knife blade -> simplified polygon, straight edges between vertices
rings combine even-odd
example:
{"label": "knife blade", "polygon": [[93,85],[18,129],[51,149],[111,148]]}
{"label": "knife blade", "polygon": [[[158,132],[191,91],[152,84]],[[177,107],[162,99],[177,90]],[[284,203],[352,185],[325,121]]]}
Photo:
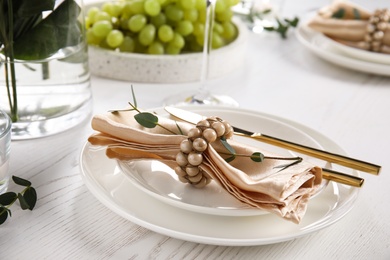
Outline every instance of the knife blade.
{"label": "knife blade", "polygon": [[[352,158],[343,155],[337,154],[300,144],[289,141],[268,135],[243,129],[233,126],[234,134],[241,136],[251,138],[265,143],[297,152],[319,159],[340,165],[357,170],[365,172],[376,175],[380,173],[381,166],[375,164]],[[181,109],[176,107],[166,106],[165,109],[169,114],[177,118],[182,120],[193,124],[197,124],[201,120],[206,118],[206,117],[193,112]]]}

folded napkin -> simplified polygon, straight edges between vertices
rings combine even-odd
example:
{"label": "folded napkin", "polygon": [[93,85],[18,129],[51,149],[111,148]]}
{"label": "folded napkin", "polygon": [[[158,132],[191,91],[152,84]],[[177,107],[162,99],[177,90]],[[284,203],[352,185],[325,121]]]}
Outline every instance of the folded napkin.
{"label": "folded napkin", "polygon": [[[247,157],[238,157],[229,163],[220,155],[222,151],[226,152],[225,148],[219,141],[211,142],[203,153],[203,160],[199,167],[210,178],[215,181],[237,199],[251,207],[271,212],[295,223],[299,223],[305,214],[309,198],[318,191],[322,178],[322,173],[321,169],[304,161],[283,170],[273,167],[287,164],[285,160],[273,159],[266,159],[262,162],[255,162]],[[142,126],[135,120],[134,115],[138,112],[132,111],[127,111],[93,116],[92,126],[97,132],[89,137],[89,142],[94,145],[107,146],[106,153],[108,157],[120,160],[159,160],[175,170],[178,165],[175,158],[180,151],[180,145],[183,140],[188,140],[187,133],[195,127],[190,124],[176,121],[162,117],[158,117],[158,123],[165,127],[146,128]],[[229,138],[228,143],[235,149],[236,154],[246,154],[250,155],[256,152],[260,152],[267,156],[275,156],[257,147],[246,146]],[[173,134],[169,131],[180,133],[179,128],[182,134]]]}
{"label": "folded napkin", "polygon": [[364,8],[348,1],[336,0],[331,5],[321,8],[313,19],[308,24],[309,27],[317,31],[322,33],[336,41],[349,46],[365,50],[390,54],[390,24],[386,10],[377,10],[374,12],[370,12]]}

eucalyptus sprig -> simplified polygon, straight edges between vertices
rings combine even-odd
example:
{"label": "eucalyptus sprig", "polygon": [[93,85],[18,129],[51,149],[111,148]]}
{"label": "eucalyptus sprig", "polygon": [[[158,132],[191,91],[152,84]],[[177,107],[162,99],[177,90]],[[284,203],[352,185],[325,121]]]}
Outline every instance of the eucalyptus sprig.
{"label": "eucalyptus sprig", "polygon": [[274,31],[280,34],[283,39],[286,39],[287,37],[287,33],[290,27],[297,27],[297,26],[299,22],[299,19],[300,18],[296,17],[292,20],[284,18],[285,19],[281,20],[278,18],[276,18],[277,26],[264,27],[264,30],[269,31]]}
{"label": "eucalyptus sprig", "polygon": [[[275,17],[276,25],[272,26],[263,26],[264,30],[271,32],[275,32],[279,33],[282,38],[285,39],[287,38],[287,33],[289,29],[289,28],[293,27],[296,28],[299,22],[299,18],[295,16],[292,20],[285,18],[281,19],[277,17]],[[251,8],[251,9],[244,19],[248,21],[249,23],[254,24],[255,24],[256,20],[261,20],[259,21],[265,20],[265,16],[271,13],[272,12],[272,8],[265,9],[260,11],[253,8]]]}
{"label": "eucalyptus sprig", "polygon": [[[132,95],[133,99],[133,103],[129,102],[127,103],[132,107],[128,109],[118,110],[111,110],[110,112],[116,114],[114,113],[118,113],[121,111],[136,111],[139,113],[135,115],[134,114],[134,119],[142,126],[148,128],[154,128],[158,126],[173,134],[178,134],[158,123],[158,117],[155,115],[149,112],[143,112],[138,109],[137,102],[134,92],[133,86],[131,86]],[[180,127],[176,124],[180,133],[181,135],[182,133]]]}
{"label": "eucalyptus sprig", "polygon": [[31,186],[32,184],[31,182],[22,178],[16,176],[12,176],[12,180],[13,180],[15,184],[25,187],[22,191],[18,193],[12,192],[7,192],[0,195],[0,225],[6,221],[9,215],[11,218],[11,212],[10,207],[17,201],[19,201],[20,207],[24,210],[28,209],[32,211],[35,206],[37,199],[37,194],[35,189]]}
{"label": "eucalyptus sprig", "polygon": [[284,160],[293,161],[292,163],[275,166],[274,168],[282,168],[278,171],[281,171],[299,163],[303,160],[301,157],[285,157],[265,156],[263,153],[259,152],[255,152],[250,155],[244,154],[237,154],[234,149],[227,141],[225,138],[221,138],[220,140],[224,146],[228,151],[228,153],[220,152],[218,153],[220,154],[230,156],[224,159],[228,163],[232,161],[237,157],[249,157],[252,161],[261,163],[262,162],[266,159],[279,160]]}

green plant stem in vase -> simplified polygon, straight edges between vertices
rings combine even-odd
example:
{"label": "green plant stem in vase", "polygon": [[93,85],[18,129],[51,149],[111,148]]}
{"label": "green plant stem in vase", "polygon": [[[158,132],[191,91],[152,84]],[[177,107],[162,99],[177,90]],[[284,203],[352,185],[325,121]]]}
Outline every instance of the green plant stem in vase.
{"label": "green plant stem in vase", "polygon": [[45,136],[70,128],[74,122],[78,122],[86,116],[76,115],[80,120],[75,120],[71,114],[82,108],[87,109],[81,113],[87,114],[90,109],[86,107],[91,98],[87,50],[85,39],[84,23],[82,11],[82,0],[0,0],[0,69],[4,69],[4,74],[0,76],[0,108],[8,112],[13,122],[13,138],[21,139]]}

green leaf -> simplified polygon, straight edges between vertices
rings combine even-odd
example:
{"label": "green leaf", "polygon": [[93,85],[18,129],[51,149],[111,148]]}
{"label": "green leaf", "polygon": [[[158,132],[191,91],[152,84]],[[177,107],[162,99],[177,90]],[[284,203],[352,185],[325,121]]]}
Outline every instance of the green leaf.
{"label": "green leaf", "polygon": [[303,159],[302,158],[298,158],[297,160],[289,164],[285,164],[276,166],[273,168],[281,168],[278,172],[282,171],[292,166],[300,163],[300,161],[301,163]]}
{"label": "green leaf", "polygon": [[234,160],[236,158],[235,155],[232,155],[232,156],[225,159],[225,161],[229,163],[230,162]]}
{"label": "green leaf", "polygon": [[361,15],[359,10],[355,8],[353,8],[354,19],[359,20],[361,20]]}
{"label": "green leaf", "polygon": [[0,205],[0,225],[4,223],[7,219],[8,218],[8,214],[12,215],[11,214],[11,212],[5,207]]}
{"label": "green leaf", "polygon": [[17,184],[23,186],[28,187],[26,186],[31,186],[31,182],[22,178],[16,176],[12,176],[13,181]]}
{"label": "green leaf", "polygon": [[251,156],[250,159],[251,157],[252,161],[257,162],[263,162],[264,160],[264,155],[262,153],[258,152],[254,152]]}
{"label": "green leaf", "polygon": [[264,27],[264,30],[269,31],[275,31],[275,28],[273,27]]}
{"label": "green leaf", "polygon": [[285,19],[285,20],[289,25],[293,27],[297,27],[297,26],[299,22],[299,18],[297,17],[296,16],[293,20]]}
{"label": "green leaf", "polygon": [[140,113],[135,115],[134,117],[137,122],[141,125],[147,128],[153,128],[157,126],[158,124],[158,117],[148,112],[142,112]]}
{"label": "green leaf", "polygon": [[33,210],[36,204],[37,200],[37,195],[36,191],[33,187],[29,187],[25,192],[23,195],[23,196],[29,207],[27,207],[31,210]]}
{"label": "green leaf", "polygon": [[233,147],[227,142],[226,138],[222,137],[221,139],[220,137],[220,140],[223,145],[229,152],[230,153],[233,155],[237,154],[236,153]]}
{"label": "green leaf", "polygon": [[180,134],[183,135],[184,135],[184,133],[176,121],[175,122],[175,123],[178,129]]}
{"label": "green leaf", "polygon": [[23,210],[29,209],[29,205],[28,204],[25,200],[22,194],[20,193],[18,193],[18,198],[20,205]]}
{"label": "green leaf", "polygon": [[333,12],[332,18],[341,19],[343,18],[345,14],[345,9],[343,8],[338,9],[334,14]]}
{"label": "green leaf", "polygon": [[7,192],[0,195],[0,204],[6,206],[12,204],[17,197],[16,193],[14,192]]}
{"label": "green leaf", "polygon": [[44,19],[40,21],[37,25],[26,32],[14,41],[14,54],[15,58],[25,60],[40,60],[50,57],[61,49],[68,47],[77,46],[81,41],[83,27],[78,20],[81,8],[72,0],[65,0],[49,15]]}

